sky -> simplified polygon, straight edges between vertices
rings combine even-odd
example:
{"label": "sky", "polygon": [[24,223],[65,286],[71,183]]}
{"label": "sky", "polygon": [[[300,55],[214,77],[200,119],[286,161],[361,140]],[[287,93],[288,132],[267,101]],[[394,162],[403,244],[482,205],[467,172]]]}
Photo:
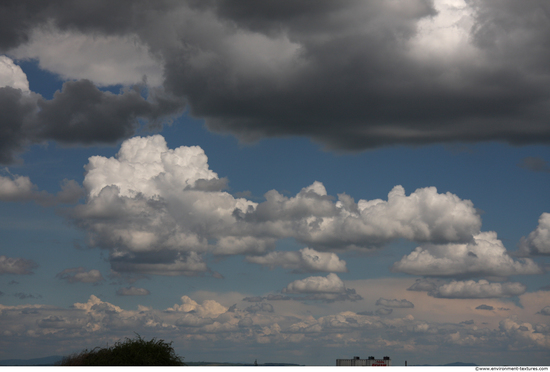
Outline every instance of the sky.
{"label": "sky", "polygon": [[332,366],[338,358],[390,356],[394,365],[468,362],[483,365],[550,365],[550,122],[550,5],[545,1],[482,0],[288,1],[217,0],[199,1],[26,1],[2,1],[0,8],[0,359],[66,355],[138,335],[167,340],[186,361],[277,362]]}

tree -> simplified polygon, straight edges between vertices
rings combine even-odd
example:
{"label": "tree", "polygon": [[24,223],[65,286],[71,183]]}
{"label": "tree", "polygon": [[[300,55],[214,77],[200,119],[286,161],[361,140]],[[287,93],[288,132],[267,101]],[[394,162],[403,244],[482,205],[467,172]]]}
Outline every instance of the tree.
{"label": "tree", "polygon": [[140,335],[136,334],[138,338],[134,339],[125,338],[125,341],[118,341],[112,347],[101,348],[97,347],[90,351],[86,349],[78,354],[74,354],[64,358],[58,365],[65,366],[184,366],[183,358],[177,355],[172,346],[172,342],[167,343],[163,340],[158,340],[154,338],[149,341],[142,339]]}

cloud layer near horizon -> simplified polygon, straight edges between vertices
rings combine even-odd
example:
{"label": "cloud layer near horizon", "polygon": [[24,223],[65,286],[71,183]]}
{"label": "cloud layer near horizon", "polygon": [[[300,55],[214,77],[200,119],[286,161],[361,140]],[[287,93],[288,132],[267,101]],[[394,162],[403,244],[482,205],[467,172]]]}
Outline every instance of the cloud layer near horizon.
{"label": "cloud layer near horizon", "polygon": [[[195,354],[202,347],[221,347],[230,351],[250,345],[269,345],[270,357],[284,357],[288,350],[306,344],[320,349],[328,342],[331,349],[369,346],[369,350],[413,353],[418,358],[423,358],[434,352],[444,353],[455,358],[467,348],[473,347],[496,352],[511,345],[518,352],[546,352],[550,344],[550,333],[544,321],[549,309],[540,305],[548,301],[548,292],[520,295],[521,307],[513,305],[516,316],[500,310],[503,304],[497,300],[481,305],[472,300],[455,300],[462,303],[444,304],[442,299],[418,296],[416,302],[433,310],[436,319],[417,319],[418,308],[406,300],[391,300],[380,298],[376,304],[392,307],[374,315],[352,310],[329,309],[322,315],[313,318],[306,310],[312,308],[292,301],[273,303],[260,302],[253,305],[237,301],[231,305],[233,298],[227,298],[222,302],[197,294],[193,296],[183,295],[178,303],[163,310],[139,305],[136,310],[128,310],[91,295],[86,302],[75,303],[69,308],[40,305],[0,306],[0,329],[5,337],[2,342],[14,342],[20,346],[22,339],[31,346],[51,353],[51,346],[70,337],[72,346],[66,350],[82,349],[91,344],[100,345],[136,331],[142,336],[153,335],[174,341],[176,349],[186,350],[184,355]],[[454,319],[456,306],[471,308],[466,315],[472,320]],[[130,287],[127,294],[137,295],[146,294],[143,289]],[[366,287],[361,286],[363,295],[373,288],[372,283]],[[37,337],[21,338],[24,334],[32,334]],[[387,314],[395,312],[399,314],[388,318]]]}
{"label": "cloud layer near horizon", "polygon": [[[513,1],[500,2],[498,6],[490,1],[413,0],[399,6],[384,1],[298,2],[281,3],[275,9],[272,3],[241,3],[230,0],[161,2],[133,1],[130,7],[126,2],[95,1],[93,6],[78,6],[69,1],[59,0],[42,4],[23,2],[3,3],[0,33],[0,49],[16,58],[37,58],[43,68],[73,80],[52,101],[0,87],[0,103],[12,135],[0,144],[0,162],[8,163],[29,144],[51,139],[63,143],[112,143],[133,135],[138,117],[150,122],[179,113],[187,103],[194,116],[205,119],[209,130],[233,134],[245,142],[268,136],[295,135],[306,136],[333,150],[351,151],[397,144],[423,144],[439,142],[503,141],[514,144],[549,143],[550,133],[546,122],[550,109],[550,92],[548,88],[548,48],[548,44],[550,8],[546,1],[530,1],[518,8]],[[163,94],[156,94],[156,102],[149,102],[130,90],[116,96],[100,92],[85,78],[99,85],[142,83],[142,76],[149,75],[150,85],[160,86],[160,71],[164,71]],[[100,130],[90,124],[106,122],[98,114],[106,109],[119,119]],[[63,109],[79,120],[71,125],[52,114],[50,108]],[[88,50],[88,58],[75,57],[66,51],[76,47]]]}

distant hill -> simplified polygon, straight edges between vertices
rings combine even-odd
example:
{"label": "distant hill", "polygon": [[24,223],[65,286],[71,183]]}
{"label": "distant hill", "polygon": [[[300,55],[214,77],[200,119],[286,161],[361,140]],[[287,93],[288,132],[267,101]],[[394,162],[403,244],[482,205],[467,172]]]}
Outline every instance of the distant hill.
{"label": "distant hill", "polygon": [[53,366],[57,362],[61,361],[64,356],[48,356],[48,357],[28,359],[12,359],[0,360],[0,366]]}
{"label": "distant hill", "polygon": [[[187,366],[254,366],[254,364],[248,363],[239,363],[217,362],[190,362],[184,361]],[[264,363],[262,364],[258,363],[258,366],[303,366],[298,364],[282,363]]]}
{"label": "distant hill", "polygon": [[[29,359],[12,359],[0,360],[0,366],[52,366],[63,359],[63,356],[48,356],[48,357]],[[216,362],[188,362],[184,360],[184,363],[189,366],[253,366],[253,364],[238,363]],[[300,366],[299,364],[279,363],[266,363],[262,364],[258,364],[258,366]]]}

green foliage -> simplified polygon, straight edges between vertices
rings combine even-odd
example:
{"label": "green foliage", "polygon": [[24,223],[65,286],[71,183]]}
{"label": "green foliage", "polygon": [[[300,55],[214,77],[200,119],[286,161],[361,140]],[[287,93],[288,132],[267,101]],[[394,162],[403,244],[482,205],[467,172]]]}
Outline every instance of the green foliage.
{"label": "green foliage", "polygon": [[144,340],[137,334],[137,339],[132,339],[126,338],[126,340],[116,342],[112,347],[102,348],[97,347],[90,351],[86,349],[80,353],[63,358],[59,365],[64,366],[184,366],[183,358],[177,355],[172,347],[172,342],[167,343],[163,340],[157,340],[154,338],[149,341]]}

